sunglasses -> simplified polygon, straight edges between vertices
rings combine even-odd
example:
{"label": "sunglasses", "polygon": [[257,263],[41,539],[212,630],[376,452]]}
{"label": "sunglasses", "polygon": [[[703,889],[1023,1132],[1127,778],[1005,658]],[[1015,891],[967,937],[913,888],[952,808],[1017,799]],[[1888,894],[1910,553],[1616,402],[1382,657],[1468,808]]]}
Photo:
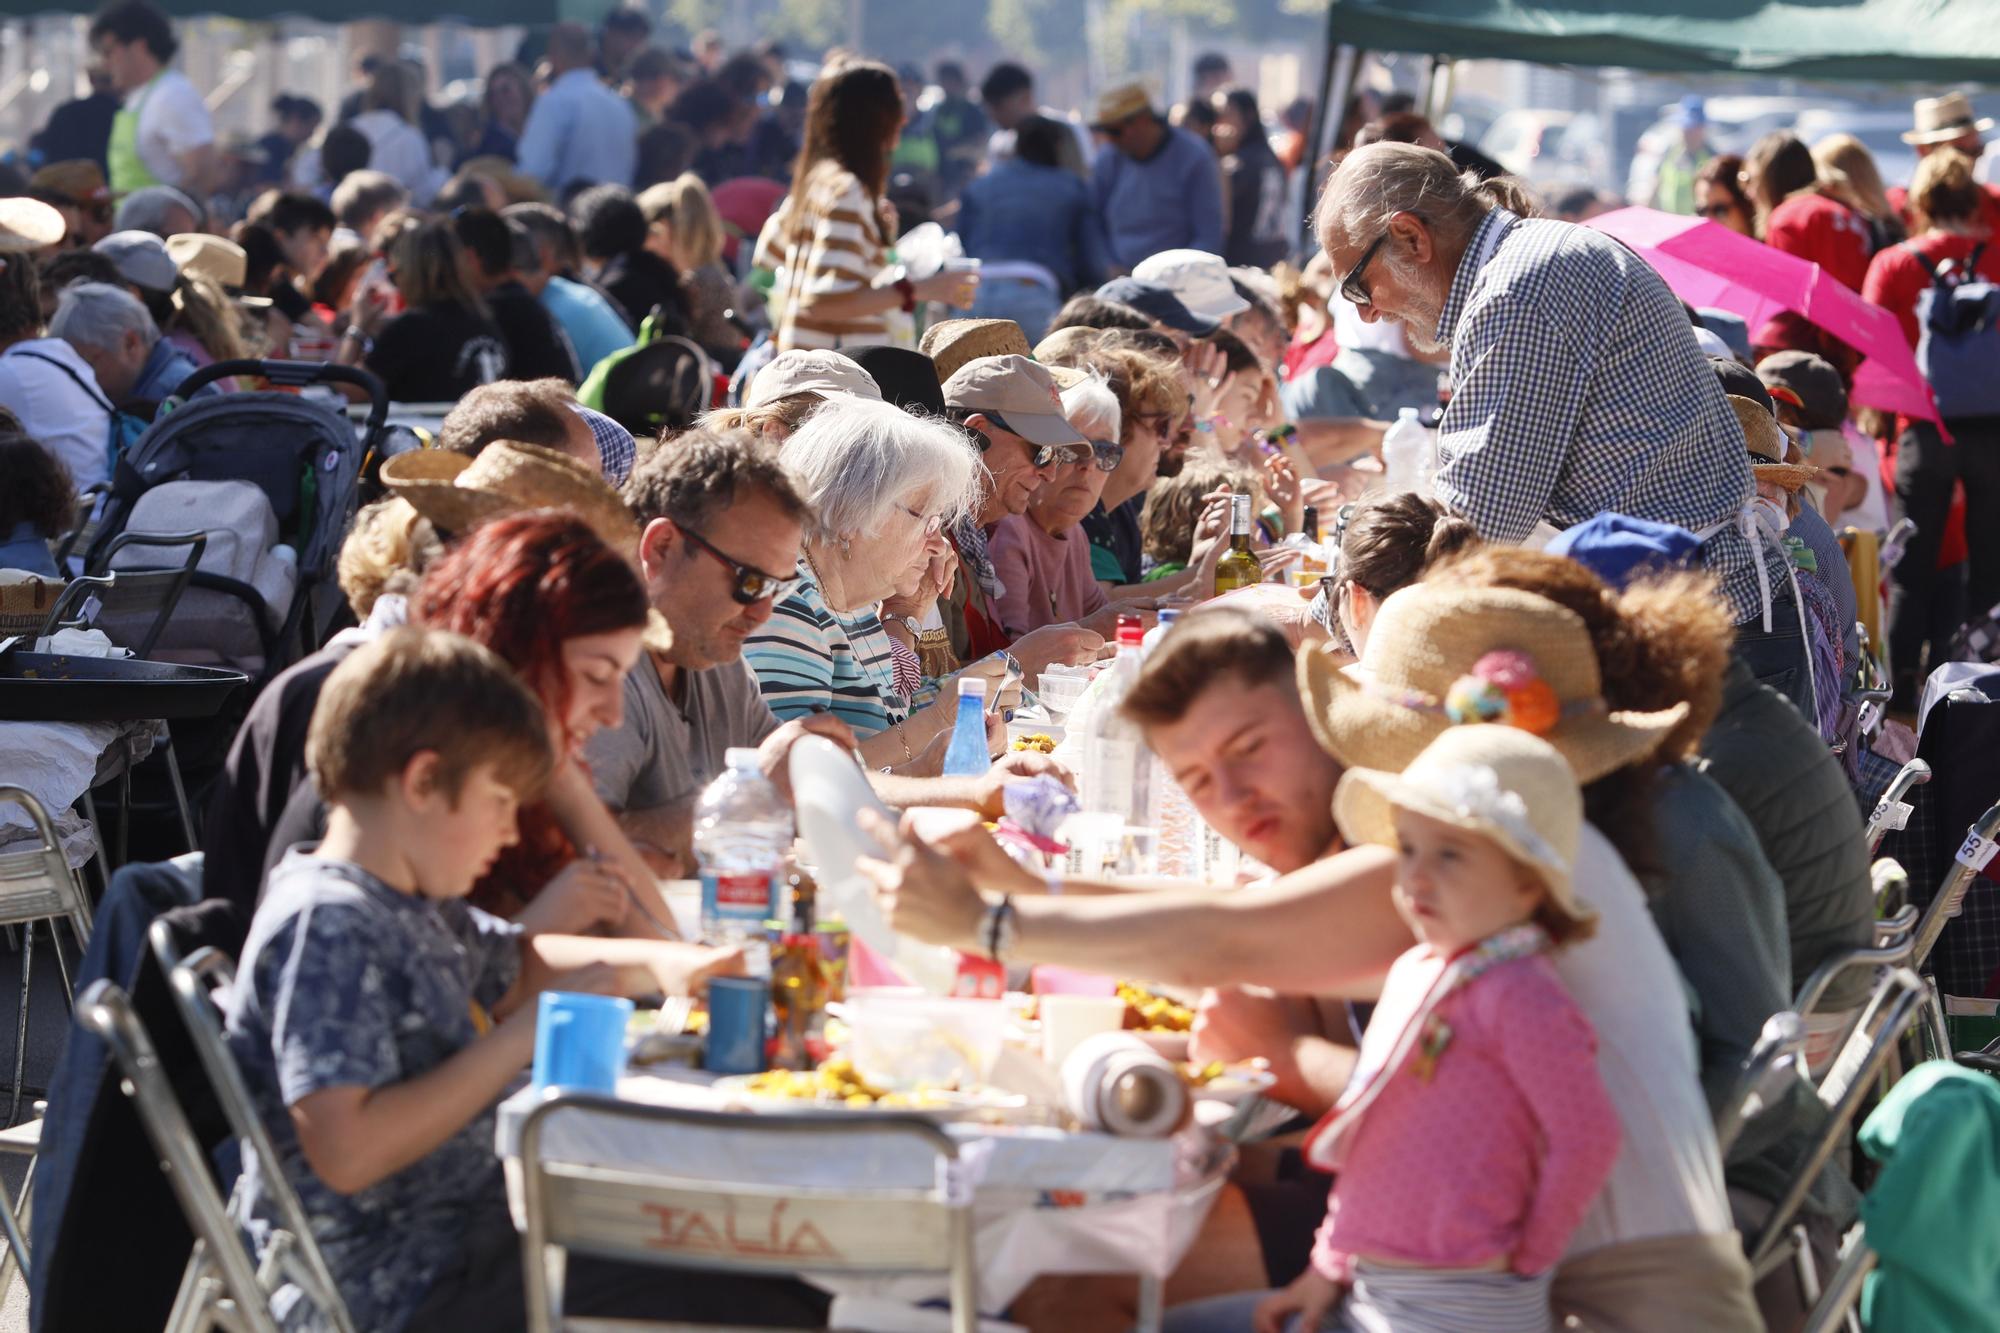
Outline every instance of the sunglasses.
{"label": "sunglasses", "polygon": [[788,595],[800,582],[799,577],[777,577],[733,559],[690,528],[680,525],[679,530],[690,542],[728,568],[734,577],[730,595],[739,604],[749,606],[765,600],[776,600]]}
{"label": "sunglasses", "polygon": [[1092,460],[1098,471],[1108,474],[1114,472],[1121,463],[1125,451],[1122,445],[1108,440],[1092,440],[1090,444]]}
{"label": "sunglasses", "polygon": [[1359,261],[1339,286],[1339,293],[1345,300],[1358,307],[1369,307],[1373,305],[1372,292],[1364,279],[1367,270],[1379,251],[1390,237],[1387,228],[1365,249]]}

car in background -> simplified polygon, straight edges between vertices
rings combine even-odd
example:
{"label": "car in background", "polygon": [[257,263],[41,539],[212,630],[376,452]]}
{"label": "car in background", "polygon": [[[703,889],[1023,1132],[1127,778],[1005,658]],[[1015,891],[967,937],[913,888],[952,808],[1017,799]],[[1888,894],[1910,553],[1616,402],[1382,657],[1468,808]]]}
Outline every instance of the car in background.
{"label": "car in background", "polygon": [[1918,158],[1916,148],[1902,141],[1901,135],[1911,128],[1911,113],[1901,110],[1854,110],[1832,108],[1809,110],[1801,113],[1793,127],[1794,133],[1810,147],[1836,133],[1852,134],[1869,150],[1885,188],[1907,187],[1914,174]]}
{"label": "car in background", "polygon": [[1479,149],[1503,165],[1508,171],[1544,191],[1551,186],[1584,184],[1602,187],[1610,182],[1610,156],[1600,118],[1594,113],[1552,109],[1517,109],[1503,113],[1480,140]]}

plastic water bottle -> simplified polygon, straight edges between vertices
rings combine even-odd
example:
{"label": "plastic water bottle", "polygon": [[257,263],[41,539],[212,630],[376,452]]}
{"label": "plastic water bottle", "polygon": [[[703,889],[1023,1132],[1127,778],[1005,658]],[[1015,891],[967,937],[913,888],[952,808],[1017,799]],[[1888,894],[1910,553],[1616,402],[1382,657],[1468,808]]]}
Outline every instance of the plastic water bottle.
{"label": "plastic water bottle", "polygon": [[1145,632],[1142,639],[1142,659],[1156,648],[1159,642],[1180,618],[1181,611],[1170,608],[1162,608],[1157,613],[1157,622],[1154,628]]}
{"label": "plastic water bottle", "polygon": [[985,726],[985,706],[987,682],[981,678],[962,676],[958,682],[957,709],[953,732],[943,763],[942,773],[946,776],[982,776],[989,770],[990,762]]}
{"label": "plastic water bottle", "polygon": [[1406,407],[1399,410],[1398,419],[1384,435],[1382,450],[1385,472],[1384,488],[1390,492],[1413,491],[1428,495],[1435,465],[1431,432],[1422,425],[1418,409]]}
{"label": "plastic water bottle", "polygon": [[745,946],[752,973],[768,973],[769,959],[764,922],[780,916],[781,872],[794,835],[791,809],[762,773],[757,749],[733,747],[726,752],[726,770],[705,789],[696,808],[693,840],[701,884],[701,924],[704,943]]}
{"label": "plastic water bottle", "polygon": [[1117,816],[1123,829],[1154,829],[1151,757],[1138,724],[1123,717],[1119,707],[1139,675],[1143,658],[1143,635],[1137,618],[1122,618],[1117,630],[1117,655],[1110,669],[1092,686],[1098,697],[1087,719],[1083,741],[1084,764],[1081,779],[1081,805],[1086,813]]}

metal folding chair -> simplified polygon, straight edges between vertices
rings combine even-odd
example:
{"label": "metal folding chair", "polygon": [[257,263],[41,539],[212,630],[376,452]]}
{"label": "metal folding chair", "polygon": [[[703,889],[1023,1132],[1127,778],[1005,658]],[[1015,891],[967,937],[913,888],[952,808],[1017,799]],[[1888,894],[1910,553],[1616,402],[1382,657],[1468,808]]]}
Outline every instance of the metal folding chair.
{"label": "metal folding chair", "polygon": [[[114,538],[84,576],[71,581],[54,607],[41,633],[48,635],[60,628],[99,628],[139,659],[149,658],[197,568],[208,537],[203,531],[173,534],[127,531]],[[161,722],[163,742],[160,749],[189,851],[198,850],[200,842],[169,727]],[[159,567],[113,569],[110,560],[128,546],[163,552],[185,550],[179,564],[172,564],[163,554]],[[129,799],[129,761],[120,775],[121,811]]]}
{"label": "metal folding chair", "polygon": [[1826,1119],[1799,1168],[1763,1224],[1745,1246],[1753,1273],[1759,1281],[1789,1257],[1797,1258],[1809,1300],[1818,1295],[1817,1275],[1811,1272],[1810,1251],[1795,1230],[1796,1218],[1822,1168],[1832,1157],[1891,1056],[1904,1030],[1915,1020],[1924,997],[1923,981],[1905,965],[1887,968],[1816,1093],[1826,1112]]}
{"label": "metal folding chair", "polygon": [[78,495],[74,524],[60,539],[54,551],[54,557],[59,568],[65,567],[70,556],[81,544],[86,550],[90,543],[86,538],[94,528],[94,519],[100,502],[111,490],[109,482],[96,482],[82,489]]}
{"label": "metal folding chair", "polygon": [[1769,1109],[1784,1102],[1803,1075],[1800,1063],[1806,1044],[1806,1028],[1798,1013],[1782,1010],[1766,1020],[1758,1040],[1742,1066],[1734,1091],[1717,1115],[1715,1131],[1719,1153],[1725,1160],[1745,1127]]}
{"label": "metal folding chair", "polygon": [[1887,832],[1904,828],[1912,809],[1903,799],[1915,788],[1930,781],[1932,774],[1929,764],[1921,759],[1913,759],[1898,772],[1868,817],[1865,829],[1869,854],[1873,858]]}
{"label": "metal folding chair", "polygon": [[171,921],[155,920],[149,930],[149,940],[204,1070],[247,1162],[253,1155],[261,1165],[264,1190],[276,1207],[278,1225],[272,1228],[259,1268],[259,1279],[267,1291],[287,1282],[297,1284],[338,1333],[355,1333],[355,1329],[296,1192],[284,1176],[280,1158],[254,1106],[240,1069],[225,1042],[222,1020],[213,995],[234,983],[233,966],[220,950],[205,946],[183,961]]}
{"label": "metal folding chair", "polygon": [[[597,1095],[553,1093],[524,1120],[519,1148],[526,1214],[523,1252],[529,1333],[579,1333],[593,1321],[566,1321],[561,1313],[564,1266],[570,1249],[615,1260],[751,1274],[847,1273],[948,1275],[953,1333],[975,1333],[978,1323],[971,1212],[972,1190],[960,1175],[958,1142],[938,1125],[914,1116],[737,1115],[618,1101]],[[671,1133],[694,1161],[702,1157],[701,1138],[764,1141],[774,1156],[833,1139],[903,1152],[929,1186],[826,1189],[773,1184],[753,1186],[676,1174],[653,1168],[613,1168],[547,1159],[542,1148],[545,1135],[558,1117],[628,1122]],[[619,1328],[693,1332],[693,1324],[618,1324]]]}
{"label": "metal folding chair", "polygon": [[25,1055],[32,984],[32,959],[36,923],[48,922],[66,1003],[73,1003],[72,983],[59,937],[55,935],[54,922],[66,920],[72,929],[79,952],[87,945],[93,922],[88,898],[69,864],[44,807],[30,791],[15,785],[0,785],[0,803],[21,806],[34,826],[39,843],[33,847],[0,852],[0,925],[22,927],[21,992],[16,1028],[14,1072],[6,1125],[17,1121],[25,1071]]}
{"label": "metal folding chair", "polygon": [[29,1160],[20,1193],[12,1201],[0,1190],[0,1235],[5,1235],[6,1255],[0,1262],[0,1303],[4,1301],[16,1280],[27,1281],[31,1268],[30,1253],[26,1239],[30,1228],[36,1154],[39,1150],[42,1125],[41,1115],[47,1104],[39,1101],[35,1105],[35,1117],[21,1125],[0,1132],[0,1153],[28,1156]]}
{"label": "metal folding chair", "polygon": [[152,1042],[123,989],[104,979],[89,986],[78,1004],[78,1022],[105,1042],[120,1067],[125,1092],[132,1100],[194,1234],[193,1248],[164,1333],[203,1333],[212,1328],[231,1333],[278,1333],[251,1257],[218,1192],[208,1164]]}
{"label": "metal folding chair", "polygon": [[[1928,905],[1914,931],[1912,967],[1921,972],[1947,922],[1961,912],[1965,895],[1995,852],[1995,838],[2000,835],[2000,803],[1989,807],[1969,829],[1956,854],[1950,872]],[[1925,975],[1926,1030],[1934,1057],[1950,1060],[1954,1056],[1946,1022],[1944,1004],[1933,976]]]}
{"label": "metal folding chair", "polygon": [[[1802,1019],[1805,1035],[1804,1060],[1808,1080],[1817,1083],[1829,1072],[1835,1057],[1866,1010],[1866,1005],[1847,1009],[1828,1008],[1827,997],[1835,983],[1852,972],[1864,971],[1874,975],[1870,996],[1882,973],[1890,968],[1913,965],[1915,911],[1906,908],[1887,923],[1877,922],[1876,946],[1852,949],[1830,957],[1810,976],[1795,999],[1793,1009]],[[1884,942],[1882,926],[1893,926],[1893,931]]]}

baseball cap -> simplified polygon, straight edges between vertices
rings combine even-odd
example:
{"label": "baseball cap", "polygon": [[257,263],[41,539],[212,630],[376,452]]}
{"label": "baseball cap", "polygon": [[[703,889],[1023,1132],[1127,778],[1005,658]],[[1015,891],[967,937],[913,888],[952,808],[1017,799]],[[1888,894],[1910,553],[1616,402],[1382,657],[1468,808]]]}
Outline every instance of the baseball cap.
{"label": "baseball cap", "polygon": [[1205,337],[1215,332],[1219,326],[1218,321],[1197,316],[1168,288],[1159,284],[1128,277],[1111,280],[1098,289],[1096,295],[1103,299],[1128,305],[1160,324],[1197,337]]}
{"label": "baseball cap", "polygon": [[1218,322],[1249,309],[1249,302],[1237,293],[1232,283],[1228,266],[1221,257],[1196,249],[1173,249],[1154,254],[1135,266],[1131,275],[1136,279],[1165,287],[1198,318]]}
{"label": "baseball cap", "polygon": [[1817,355],[1797,350],[1785,350],[1771,354],[1758,364],[1756,373],[1773,398],[1786,402],[1800,410],[1800,423],[1808,430],[1836,430],[1847,415],[1848,393],[1839,373],[1832,364]]}
{"label": "baseball cap", "polygon": [[125,282],[155,292],[170,292],[176,284],[180,271],[161,238],[149,232],[129,230],[113,233],[94,243],[93,250],[109,259]]}
{"label": "baseball cap", "polygon": [[885,400],[913,414],[936,417],[944,415],[945,405],[935,365],[931,357],[911,349],[887,345],[876,345],[850,349],[851,357],[875,380]]}
{"label": "baseball cap", "polygon": [[1043,447],[1087,445],[1089,440],[1069,425],[1063,414],[1059,387],[1049,368],[1019,354],[975,359],[959,369],[942,386],[947,408],[963,414],[983,414],[1002,429]]}
{"label": "baseball cap", "polygon": [[1707,359],[1725,395],[1745,398],[1757,403],[1774,416],[1776,408],[1763,382],[1756,373],[1735,360],[1711,356]]}
{"label": "baseball cap", "polygon": [[820,350],[790,350],[777,355],[753,378],[744,399],[744,408],[755,408],[795,394],[808,393],[882,401],[882,395],[874,380],[854,361],[835,352]]}
{"label": "baseball cap", "polygon": [[1567,557],[1584,566],[1613,588],[1621,588],[1646,573],[1678,568],[1688,563],[1700,548],[1700,539],[1687,529],[1607,511],[1561,532],[1544,548],[1551,554]]}

